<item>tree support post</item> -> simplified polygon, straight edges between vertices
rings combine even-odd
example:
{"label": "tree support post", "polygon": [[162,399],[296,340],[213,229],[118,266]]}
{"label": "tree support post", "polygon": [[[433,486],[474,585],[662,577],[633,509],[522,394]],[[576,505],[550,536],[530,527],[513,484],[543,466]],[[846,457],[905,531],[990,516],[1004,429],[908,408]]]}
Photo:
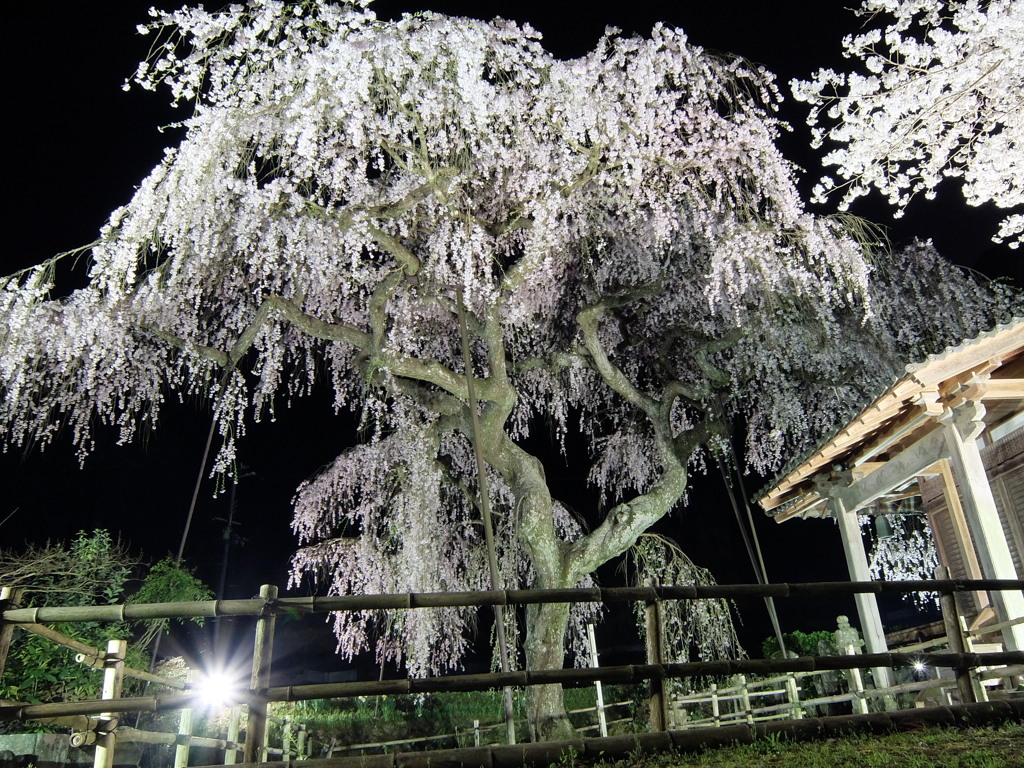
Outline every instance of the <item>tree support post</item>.
{"label": "tree support post", "polygon": [[278,597],[278,587],[271,585],[263,585],[260,590],[260,596],[264,601],[264,606],[256,625],[250,692],[250,701],[247,707],[247,718],[244,763],[264,762],[266,758],[265,741],[267,733],[267,702],[264,696],[265,690],[269,687],[273,649],[273,637],[276,621],[272,603]]}
{"label": "tree support post", "polygon": [[[124,660],[127,644],[125,640],[109,640],[107,646],[107,651],[104,658],[104,676],[101,695],[102,700],[120,698],[122,691]],[[116,738],[114,732],[118,724],[115,713],[107,712],[100,714],[94,759],[94,768],[112,768],[114,761],[114,754]]]}
{"label": "tree support post", "polygon": [[193,729],[193,715],[194,711],[192,707],[188,707],[180,710],[179,719],[178,736],[176,741],[174,762],[173,764],[174,768],[186,768],[188,764],[192,733]]}
{"label": "tree support post", "polygon": [[[0,680],[2,680],[11,643],[13,636],[14,624],[0,620]],[[7,610],[18,608],[23,594],[23,589],[14,587],[1,587],[0,592],[0,615]]]}
{"label": "tree support post", "polygon": [[241,705],[233,705],[230,710],[229,718],[226,735],[226,740],[228,744],[225,749],[224,760],[225,765],[231,765],[236,764],[239,750],[237,748],[239,738],[241,714]]}
{"label": "tree support post", "polygon": [[[651,600],[646,602],[645,613],[645,624],[647,644],[647,664],[664,665],[664,649],[662,611],[658,600]],[[668,714],[664,680],[660,678],[651,678],[650,683],[650,693],[648,703],[650,728],[651,732],[666,731],[668,726]],[[654,581],[650,581],[647,586],[658,586]]]}

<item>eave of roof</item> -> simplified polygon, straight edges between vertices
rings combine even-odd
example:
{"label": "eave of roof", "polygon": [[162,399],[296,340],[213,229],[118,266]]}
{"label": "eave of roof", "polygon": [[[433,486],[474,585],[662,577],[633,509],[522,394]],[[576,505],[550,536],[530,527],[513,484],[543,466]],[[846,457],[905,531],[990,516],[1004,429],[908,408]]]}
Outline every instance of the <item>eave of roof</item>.
{"label": "eave of roof", "polygon": [[886,439],[898,443],[897,436],[911,433],[941,406],[940,399],[955,396],[954,389],[963,390],[978,372],[991,373],[1016,356],[1024,359],[1024,318],[1017,318],[907,366],[904,374],[855,417],[837,430],[817,447],[789,464],[771,485],[758,494],[758,502],[767,513],[781,521],[796,516],[820,516],[823,500],[813,492],[815,477],[837,465],[848,466],[885,448]]}

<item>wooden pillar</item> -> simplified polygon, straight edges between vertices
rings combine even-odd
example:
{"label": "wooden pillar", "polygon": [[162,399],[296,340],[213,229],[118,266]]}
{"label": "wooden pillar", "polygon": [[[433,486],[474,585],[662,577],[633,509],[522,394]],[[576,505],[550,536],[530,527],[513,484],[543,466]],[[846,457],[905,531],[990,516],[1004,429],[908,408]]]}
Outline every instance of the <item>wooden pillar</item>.
{"label": "wooden pillar", "polygon": [[269,688],[273,647],[273,640],[276,618],[272,605],[278,594],[277,586],[263,585],[260,590],[260,596],[266,602],[256,625],[249,703],[247,707],[247,720],[244,759],[245,763],[264,762],[266,758],[265,743],[267,732],[267,702],[264,696],[265,689]]}
{"label": "wooden pillar", "polygon": [[[840,500],[834,498],[829,501],[833,517],[837,520],[845,556],[852,581],[872,581],[857,514],[846,512]],[[888,649],[875,595],[871,593],[854,595],[866,653],[887,653]],[[892,671],[888,668],[878,667],[873,670],[877,688],[890,688],[893,684]]]}
{"label": "wooden pillar", "polygon": [[[661,607],[659,600],[651,600],[646,603],[645,612],[645,625],[647,644],[647,664],[664,665],[664,639]],[[652,732],[665,731],[668,725],[667,710],[667,700],[663,678],[651,678],[650,683],[650,694],[648,704],[650,728]],[[648,585],[657,586],[653,581]]]}
{"label": "wooden pillar", "polygon": [[[1017,576],[976,440],[984,429],[985,408],[980,402],[968,401],[955,409],[947,409],[938,419],[944,426],[944,437],[950,453],[950,461],[960,482],[960,492],[964,509],[977,551],[983,574],[987,578],[1016,580]],[[991,591],[992,604],[1001,623],[1024,616],[1024,593],[1017,591]],[[1024,651],[1024,624],[1002,629],[1003,642],[1006,651]]]}
{"label": "wooden pillar", "polygon": [[[0,619],[0,680],[2,680],[13,635],[14,625]],[[0,591],[0,614],[6,610],[20,607],[20,603],[23,592],[22,588],[2,587]]]}
{"label": "wooden pillar", "polygon": [[[104,659],[104,676],[101,695],[102,700],[120,698],[122,690],[124,661],[127,644],[125,640],[110,640],[107,645],[107,649]],[[113,764],[116,738],[114,732],[117,724],[116,713],[101,713],[98,729],[102,730],[96,740],[96,748],[94,758],[94,768],[112,768]]]}

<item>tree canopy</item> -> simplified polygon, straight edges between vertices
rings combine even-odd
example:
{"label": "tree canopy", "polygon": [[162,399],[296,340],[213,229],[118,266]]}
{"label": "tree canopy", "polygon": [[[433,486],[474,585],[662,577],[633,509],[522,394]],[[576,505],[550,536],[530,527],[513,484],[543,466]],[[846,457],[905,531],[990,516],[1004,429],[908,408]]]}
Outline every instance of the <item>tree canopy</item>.
{"label": "tree canopy", "polygon": [[875,188],[902,212],[912,196],[920,192],[931,198],[943,177],[961,177],[966,201],[975,206],[988,202],[1009,211],[994,239],[1018,248],[1024,236],[1024,163],[1024,4],[1010,0],[864,0],[857,13],[868,18],[865,31],[843,38],[844,53],[854,63],[849,72],[820,69],[812,81],[793,81],[794,96],[813,105],[808,122],[813,128],[818,147],[827,139],[840,145],[828,153],[824,163],[836,166],[840,180],[825,176],[815,190],[819,199],[836,190],[843,190],[842,206]]}
{"label": "tree canopy", "polygon": [[[90,284],[61,299],[52,297],[53,261],[6,279],[0,301],[5,327],[0,365],[1,419],[9,444],[47,443],[66,425],[85,456],[97,423],[115,424],[129,441],[142,424],[155,427],[166,396],[210,395],[223,440],[215,470],[230,471],[245,426],[320,385],[332,388],[335,406],[361,413],[364,440],[301,486],[296,494],[294,580],[310,575],[334,593],[486,588],[475,450],[485,463],[503,586],[571,587],[620,554],[685,497],[690,469],[725,440],[727,418],[746,423],[749,466],[769,470],[890,371],[909,350],[975,333],[1010,305],[1007,296],[945,268],[926,245],[915,245],[895,263],[873,260],[849,219],[813,217],[801,205],[790,166],[777,150],[776,91],[771,74],[742,60],[717,57],[691,45],[682,32],[657,25],[648,38],[627,38],[610,29],[588,56],[564,62],[546,53],[529,26],[418,14],[383,24],[366,7],[262,1],[217,11],[154,12],[154,54],[135,75],[142,87],[168,86],[176,102],[192,105],[185,137],[112,217],[91,249]],[[381,620],[378,653],[422,673],[456,665],[466,646],[467,615],[454,611],[410,612]],[[526,439],[536,429],[584,437],[592,458],[590,481],[603,493],[602,515],[582,521],[550,493],[543,462],[528,450]],[[526,660],[532,669],[562,666],[569,607],[531,607],[526,616]],[[552,690],[531,689],[531,720],[542,735],[555,735],[567,725]],[[334,619],[342,652],[365,648],[374,616],[343,614]],[[932,304],[945,315],[922,322]]]}

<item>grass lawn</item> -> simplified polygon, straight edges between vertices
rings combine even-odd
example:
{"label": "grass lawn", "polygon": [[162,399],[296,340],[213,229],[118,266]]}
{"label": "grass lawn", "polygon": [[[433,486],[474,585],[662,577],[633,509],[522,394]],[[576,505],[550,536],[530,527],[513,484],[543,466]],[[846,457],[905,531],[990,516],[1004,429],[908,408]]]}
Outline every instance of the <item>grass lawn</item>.
{"label": "grass lawn", "polygon": [[585,764],[566,754],[558,765],[582,768],[737,768],[954,768],[1024,768],[1024,724],[1014,723],[990,728],[924,728],[917,731],[880,735],[856,735],[840,739],[832,738],[818,742],[790,742],[774,739],[767,739],[746,745],[715,749],[699,754],[631,757],[615,761]]}

